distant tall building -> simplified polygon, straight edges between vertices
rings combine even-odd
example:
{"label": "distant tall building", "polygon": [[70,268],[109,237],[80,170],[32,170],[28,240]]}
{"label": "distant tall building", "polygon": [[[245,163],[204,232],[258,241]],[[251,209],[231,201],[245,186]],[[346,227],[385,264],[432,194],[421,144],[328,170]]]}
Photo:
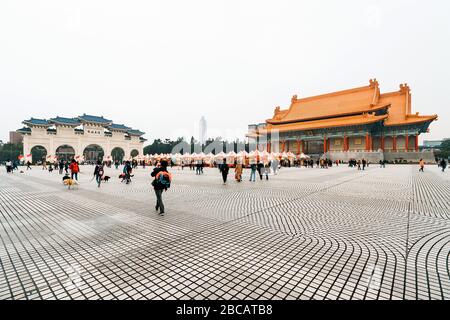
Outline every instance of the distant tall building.
{"label": "distant tall building", "polygon": [[23,136],[22,134],[15,131],[11,131],[10,133],[9,142],[13,144],[18,144],[23,142]]}
{"label": "distant tall building", "polygon": [[201,144],[205,144],[207,139],[207,124],[206,120],[204,116],[202,116],[200,120],[199,127],[199,140]]}

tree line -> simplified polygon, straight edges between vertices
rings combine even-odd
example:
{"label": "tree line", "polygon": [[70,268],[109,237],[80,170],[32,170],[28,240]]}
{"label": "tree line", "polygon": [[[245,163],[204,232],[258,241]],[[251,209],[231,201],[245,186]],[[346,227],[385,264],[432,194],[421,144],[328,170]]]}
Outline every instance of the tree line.
{"label": "tree line", "polygon": [[13,161],[14,160],[18,160],[18,158],[23,152],[23,145],[22,143],[18,144],[6,143],[1,145],[0,146],[0,162],[4,162],[9,160]]}
{"label": "tree line", "polygon": [[[178,150],[175,152],[186,153],[203,152],[208,153],[210,152],[214,154],[224,151],[231,151],[238,152],[244,150],[249,152],[249,144],[239,140],[239,139],[232,141],[225,140],[220,137],[214,138],[209,138],[203,145],[192,136],[189,142],[180,137],[175,140],[167,139],[155,139],[153,143],[144,147],[144,154],[151,154],[172,153],[173,150]],[[179,152],[180,146],[182,146],[181,150]]]}

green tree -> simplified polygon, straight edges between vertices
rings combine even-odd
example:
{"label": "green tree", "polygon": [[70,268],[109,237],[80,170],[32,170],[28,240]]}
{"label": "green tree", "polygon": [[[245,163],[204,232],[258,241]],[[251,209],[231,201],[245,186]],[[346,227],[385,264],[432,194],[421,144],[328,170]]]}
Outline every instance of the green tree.
{"label": "green tree", "polygon": [[439,148],[441,150],[438,152],[436,152],[436,156],[441,157],[439,158],[444,158],[448,159],[450,156],[450,140],[444,140]]}
{"label": "green tree", "polygon": [[22,155],[23,151],[23,145],[22,143],[18,144],[7,143],[0,146],[0,161],[3,162],[8,160],[15,161],[13,160],[18,160],[19,155]]}

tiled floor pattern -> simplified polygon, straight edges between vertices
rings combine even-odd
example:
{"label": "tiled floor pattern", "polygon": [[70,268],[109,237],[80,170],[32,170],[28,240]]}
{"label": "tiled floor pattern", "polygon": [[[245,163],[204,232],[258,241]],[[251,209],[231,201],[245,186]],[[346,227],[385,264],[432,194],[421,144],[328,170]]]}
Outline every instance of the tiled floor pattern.
{"label": "tiled floor pattern", "polygon": [[0,299],[425,299],[450,299],[450,173],[442,173],[435,167],[427,167],[425,173],[419,173],[416,166],[392,166],[382,169],[372,165],[365,172],[343,166],[326,169],[285,168],[267,181],[248,182],[249,172],[245,171],[243,183],[236,183],[231,172],[228,184],[223,186],[217,169],[205,169],[205,175],[196,176],[194,170],[173,168],[174,180],[171,190],[163,194],[167,213],[161,218],[154,211],[154,196],[150,183],[150,168],[136,170],[130,186],[119,182],[116,169],[107,169],[112,180],[98,188],[91,180],[91,166],[82,167],[79,188],[69,191],[61,183],[59,174],[38,169],[8,175],[1,169],[0,176]]}

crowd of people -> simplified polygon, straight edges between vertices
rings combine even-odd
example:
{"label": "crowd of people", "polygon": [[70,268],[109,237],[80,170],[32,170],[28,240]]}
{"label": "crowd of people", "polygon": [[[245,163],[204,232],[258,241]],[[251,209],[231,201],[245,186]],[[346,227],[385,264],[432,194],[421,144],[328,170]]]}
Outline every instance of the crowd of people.
{"label": "crowd of people", "polygon": [[[249,182],[255,182],[258,176],[261,181],[264,180],[269,181],[269,174],[277,175],[279,169],[283,167],[296,167],[317,168],[327,169],[345,163],[341,161],[334,161],[324,158],[314,159],[304,159],[293,162],[275,158],[268,161],[260,160],[247,164],[250,170]],[[172,168],[174,164],[172,160],[161,159],[150,163],[154,168],[151,174],[153,178],[152,184],[156,198],[156,203],[155,208],[160,215],[164,215],[165,211],[162,194],[170,188],[172,177],[168,170],[169,164]],[[63,180],[68,178],[78,181],[78,175],[80,172],[80,164],[74,159],[68,161],[61,159],[61,160],[51,164],[42,163],[42,169],[51,172],[55,170],[64,175]],[[220,171],[223,183],[225,186],[229,175],[230,169],[234,167],[234,180],[239,183],[243,181],[243,172],[246,165],[240,162],[228,163],[226,157],[219,162],[214,161],[213,166]],[[121,176],[124,183],[129,184],[133,176],[132,172],[140,165],[145,169],[146,165],[145,161],[139,162],[135,160],[121,162],[117,160],[113,163],[117,171],[120,165],[123,165]],[[99,188],[105,179],[105,167],[111,167],[112,163],[99,160],[95,163],[93,176]],[[207,164],[202,160],[183,162],[180,165],[182,171],[185,166],[189,166],[191,171],[195,171],[196,176],[204,174],[204,168]],[[348,163],[348,167],[355,167],[359,170],[364,170],[369,167],[370,163],[367,159],[351,159]],[[5,163],[7,173],[11,173],[15,170],[18,170],[19,162],[8,160]],[[448,162],[444,159],[435,159],[438,165],[444,173]],[[425,161],[420,158],[419,165],[419,171],[424,173]],[[379,160],[380,168],[384,168],[386,164],[386,160]],[[31,164],[29,161],[25,163],[27,170],[31,170]]]}

